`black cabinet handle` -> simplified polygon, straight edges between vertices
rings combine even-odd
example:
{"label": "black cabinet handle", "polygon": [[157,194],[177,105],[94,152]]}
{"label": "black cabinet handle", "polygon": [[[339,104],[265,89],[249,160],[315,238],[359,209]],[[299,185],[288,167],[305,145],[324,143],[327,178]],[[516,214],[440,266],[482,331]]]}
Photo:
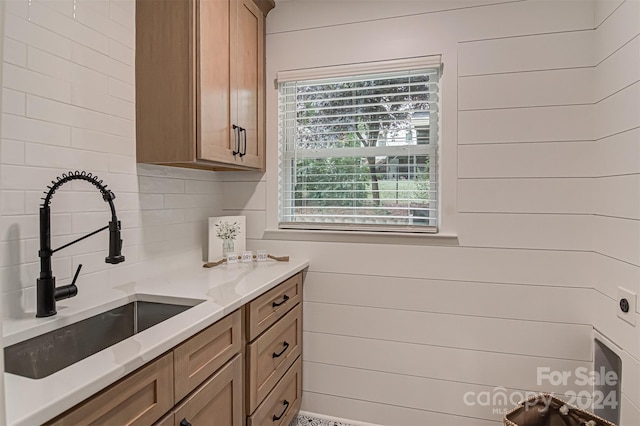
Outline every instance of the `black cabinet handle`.
{"label": "black cabinet handle", "polygon": [[273,415],[273,420],[274,422],[280,420],[284,415],[289,407],[289,402],[286,400],[285,399],[283,403],[284,405],[284,409],[280,415],[279,416]]}
{"label": "black cabinet handle", "polygon": [[191,423],[186,420],[186,418],[183,418],[180,422],[180,426],[192,426]]}
{"label": "black cabinet handle", "polygon": [[285,294],[282,301],[277,303],[278,302],[272,302],[272,307],[275,307],[273,308],[280,306],[286,302],[288,299],[289,301],[289,296],[288,296]]}
{"label": "black cabinet handle", "polygon": [[247,143],[247,132],[245,128],[241,128],[241,132],[243,133],[243,148],[242,152],[239,153],[240,157],[244,157],[242,156],[246,155]]}
{"label": "black cabinet handle", "polygon": [[281,356],[288,348],[289,347],[289,343],[285,341],[283,344],[283,348],[279,353],[275,353],[275,351],[272,355],[272,358],[277,358]]}
{"label": "black cabinet handle", "polygon": [[234,124],[233,123],[232,129],[233,127],[235,138],[235,147],[232,153],[234,157],[239,154],[240,154],[240,133],[242,129],[242,128]]}

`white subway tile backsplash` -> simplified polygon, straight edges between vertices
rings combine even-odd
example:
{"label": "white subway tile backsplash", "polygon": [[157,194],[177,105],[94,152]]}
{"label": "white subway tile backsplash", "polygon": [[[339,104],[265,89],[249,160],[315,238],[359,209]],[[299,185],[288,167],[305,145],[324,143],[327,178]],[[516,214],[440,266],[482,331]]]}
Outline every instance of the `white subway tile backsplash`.
{"label": "white subway tile backsplash", "polygon": [[108,162],[108,154],[91,151],[87,151],[70,148],[57,147],[49,145],[30,143],[25,143],[25,164],[28,166],[53,167],[72,170],[89,170],[95,172],[107,170]]}
{"label": "white subway tile backsplash", "polygon": [[128,0],[123,1],[110,1],[109,17],[116,22],[128,29],[133,30],[135,27],[135,18],[131,5],[135,2]]}
{"label": "white subway tile backsplash", "polygon": [[[112,116],[109,116],[108,119],[109,132],[116,135],[128,138],[134,139],[136,135],[134,116],[130,119],[126,119]],[[135,145],[133,148],[135,149]]]}
{"label": "white subway tile backsplash", "polygon": [[135,155],[135,140],[131,138],[126,138],[116,135],[93,131],[86,129],[73,128],[71,131],[71,146],[84,149],[123,155]]}
{"label": "white subway tile backsplash", "polygon": [[104,16],[108,16],[110,8],[110,0],[77,0],[77,5],[81,5],[83,7],[87,7],[91,8],[94,12]]}
{"label": "white subway tile backsplash", "polygon": [[140,202],[140,210],[147,210],[160,209],[164,208],[164,195],[160,194],[147,194],[142,193],[138,194]]}
{"label": "white subway tile backsplash", "polygon": [[169,209],[176,208],[196,208],[213,207],[219,201],[209,195],[201,194],[164,194],[164,207]]}
{"label": "white subway tile backsplash", "polygon": [[0,214],[5,215],[17,215],[25,213],[25,195],[24,191],[18,191],[2,190],[0,193]]}
{"label": "white subway tile backsplash", "polygon": [[2,91],[2,106],[3,112],[11,114],[24,116],[26,111],[26,94],[15,90],[4,88]]}
{"label": "white subway tile backsplash", "polygon": [[104,226],[109,222],[111,218],[110,211],[105,210],[104,212],[87,212],[71,213],[72,221],[72,232],[74,233],[81,234],[91,232]]}
{"label": "white subway tile backsplash", "polygon": [[0,146],[2,150],[2,161],[4,164],[19,165],[23,165],[25,160],[25,151],[24,142],[7,139],[2,139],[2,142]]}
{"label": "white subway tile backsplash", "polygon": [[160,258],[166,256],[181,250],[185,247],[181,241],[171,242],[173,241],[160,241],[162,242],[152,243],[146,244],[139,246],[139,257],[141,261],[146,261]]}
{"label": "white subway tile backsplash", "polygon": [[[36,214],[30,215],[8,216],[3,216],[0,222],[0,241],[9,241],[35,238],[39,238],[39,225],[37,211]],[[51,231],[52,235],[65,235],[70,233],[71,227],[71,216],[67,214],[51,214]]]}
{"label": "white subway tile backsplash", "polygon": [[6,12],[13,15],[26,19],[28,19],[28,2],[23,0],[7,0],[3,3],[5,3]]}
{"label": "white subway tile backsplash", "polygon": [[5,35],[12,39],[43,50],[64,58],[71,58],[72,51],[71,46],[72,42],[68,39],[19,17],[15,16],[11,14],[7,14],[5,18]]}
{"label": "white subway tile backsplash", "polygon": [[82,128],[102,132],[106,132],[109,128],[107,115],[75,106],[42,98],[35,96],[27,95],[27,115],[28,117]]}
{"label": "white subway tile backsplash", "polygon": [[[34,286],[39,275],[40,270],[40,266],[39,262],[34,262],[0,268],[0,280],[3,284],[2,292],[6,292]],[[64,279],[71,276],[71,262],[69,257],[54,257],[52,260],[52,268],[55,272],[56,279]]]}
{"label": "white subway tile backsplash", "polygon": [[58,80],[26,69],[9,64],[5,64],[4,69],[3,80],[4,86],[15,90],[40,96],[46,98],[68,103],[71,101],[71,85],[67,82]]}
{"label": "white subway tile backsplash", "polygon": [[[11,241],[4,241],[0,242],[0,267],[4,267],[14,265],[18,265],[22,263],[29,262],[26,257],[27,240],[13,240]],[[35,257],[30,261],[35,261]]]}
{"label": "white subway tile backsplash", "polygon": [[109,18],[109,14],[105,15],[88,6],[88,2],[76,2],[75,17],[77,21],[89,27],[93,28],[111,39],[115,40],[131,48],[135,47],[135,39],[133,30],[128,28]]}
{"label": "white subway tile backsplash", "polygon": [[135,62],[135,52],[133,49],[113,40],[109,40],[109,56],[119,61],[129,65],[133,66]]}
{"label": "white subway tile backsplash", "polygon": [[125,83],[119,80],[113,78],[109,78],[109,94],[117,98],[132,102],[135,102],[135,86],[130,84]]}
{"label": "white subway tile backsplash", "polygon": [[109,172],[115,173],[132,174],[136,174],[136,158],[132,156],[112,154],[109,154],[108,164],[108,168]]}
{"label": "white subway tile backsplash", "polygon": [[22,67],[26,67],[27,61],[27,47],[25,44],[9,38],[5,38],[3,48],[4,61]]}
{"label": "white subway tile backsplash", "polygon": [[76,63],[101,72],[107,75],[121,80],[130,84],[134,84],[135,77],[135,73],[133,68],[110,57],[73,41],[72,48],[72,52],[71,59]]}
{"label": "white subway tile backsplash", "polygon": [[164,178],[155,177],[139,176],[138,178],[140,186],[140,193],[185,193],[185,181],[180,179]]}
{"label": "white subway tile backsplash", "polygon": [[85,86],[74,86],[71,91],[71,100],[72,104],[78,106],[91,110],[131,120],[135,120],[135,105],[131,102],[125,101],[114,97],[106,93],[101,93],[94,91],[89,87]]}
{"label": "white subway tile backsplash", "polygon": [[29,4],[29,17],[30,21],[40,26],[48,29],[71,40],[81,43],[90,48],[104,53],[108,53],[108,38],[104,35],[88,26],[83,25],[76,19],[59,13],[53,8],[49,7],[49,0],[44,1],[32,0]]}
{"label": "white subway tile backsplash", "polygon": [[[68,17],[73,17],[74,11],[74,6],[75,0],[39,0],[40,3],[53,10]],[[31,5],[35,4],[32,0]]]}
{"label": "white subway tile backsplash", "polygon": [[138,193],[139,189],[138,180],[135,175],[127,174],[100,173],[100,179],[103,179],[105,184],[107,184],[109,189],[113,191],[118,194],[129,193]]}
{"label": "white subway tile backsplash", "polygon": [[185,211],[182,209],[163,209],[161,210],[148,210],[142,211],[140,216],[142,225],[146,227],[153,226],[181,223],[185,222]]}
{"label": "white subway tile backsplash", "polygon": [[205,181],[191,180],[187,180],[185,183],[185,193],[191,193],[210,194],[213,192],[217,193],[221,193],[222,189],[222,185],[218,182]]}
{"label": "white subway tile backsplash", "polygon": [[56,176],[60,176],[64,171],[60,169],[33,167],[15,165],[3,164],[0,168],[0,188],[12,190],[33,190],[40,191],[46,189],[45,186],[49,184]]}
{"label": "white subway tile backsplash", "polygon": [[67,126],[34,119],[7,114],[3,114],[2,129],[2,137],[16,140],[43,143],[55,145],[68,146],[71,144],[71,129]]}
{"label": "white subway tile backsplash", "polygon": [[33,47],[29,46],[27,53],[27,60],[28,68],[43,74],[48,75],[57,79],[69,82],[72,86],[89,87],[95,92],[106,93],[108,90],[108,83],[109,77],[99,72],[65,59]]}

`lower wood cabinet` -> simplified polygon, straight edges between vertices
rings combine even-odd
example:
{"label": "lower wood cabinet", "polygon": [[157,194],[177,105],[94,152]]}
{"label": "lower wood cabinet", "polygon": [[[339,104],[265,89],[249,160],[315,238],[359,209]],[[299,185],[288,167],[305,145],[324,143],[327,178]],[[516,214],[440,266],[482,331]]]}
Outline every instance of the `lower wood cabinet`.
{"label": "lower wood cabinet", "polygon": [[93,424],[102,425],[150,425],[174,406],[173,393],[173,353],[170,352],[138,370],[125,378],[75,407],[48,424],[59,426],[66,425],[72,426]]}
{"label": "lower wood cabinet", "polygon": [[239,354],[218,371],[175,409],[162,419],[158,425],[165,426],[219,426],[242,425],[244,417],[242,408],[243,374],[243,357]]}
{"label": "lower wood cabinet", "polygon": [[288,425],[299,410],[301,399],[302,310],[301,299],[302,273],[299,273],[220,320],[124,378],[47,423],[55,426],[82,425],[230,426]]}
{"label": "lower wood cabinet", "polygon": [[176,403],[186,396],[241,350],[242,345],[241,338],[241,310],[237,310],[189,339],[174,349],[175,393],[175,399]]}
{"label": "lower wood cabinet", "polygon": [[301,385],[302,319],[302,273],[298,273],[246,305],[246,333],[248,342],[246,348],[246,376],[245,381],[247,388],[245,401],[247,421],[247,426],[277,425],[288,425],[299,410],[302,392]]}
{"label": "lower wood cabinet", "polygon": [[300,407],[302,393],[301,370],[301,359],[299,358],[287,372],[269,395],[265,399],[252,415],[248,417],[247,426],[253,426],[274,425],[272,426],[288,425],[297,413]]}

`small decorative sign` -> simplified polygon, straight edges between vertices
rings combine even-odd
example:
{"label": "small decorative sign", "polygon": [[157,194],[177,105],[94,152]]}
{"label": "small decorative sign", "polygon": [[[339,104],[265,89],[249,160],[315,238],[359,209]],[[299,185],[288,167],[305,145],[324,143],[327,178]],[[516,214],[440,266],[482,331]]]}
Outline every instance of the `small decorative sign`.
{"label": "small decorative sign", "polygon": [[222,258],[226,258],[228,253],[241,253],[245,251],[246,247],[246,218],[243,216],[225,216],[221,217],[209,217],[209,244],[208,261],[214,261]]}
{"label": "small decorative sign", "polygon": [[244,251],[242,254],[242,263],[249,263],[253,262],[253,255],[252,251]]}

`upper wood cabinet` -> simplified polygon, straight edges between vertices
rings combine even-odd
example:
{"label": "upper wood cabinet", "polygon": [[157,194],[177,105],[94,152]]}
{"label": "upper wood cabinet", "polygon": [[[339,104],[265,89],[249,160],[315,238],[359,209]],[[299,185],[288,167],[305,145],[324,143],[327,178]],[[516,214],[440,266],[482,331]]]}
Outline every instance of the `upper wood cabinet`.
{"label": "upper wood cabinet", "polygon": [[269,10],[275,6],[274,0],[136,0],[136,66],[137,162],[219,170],[232,169],[263,169],[265,142],[264,115],[264,19]]}

